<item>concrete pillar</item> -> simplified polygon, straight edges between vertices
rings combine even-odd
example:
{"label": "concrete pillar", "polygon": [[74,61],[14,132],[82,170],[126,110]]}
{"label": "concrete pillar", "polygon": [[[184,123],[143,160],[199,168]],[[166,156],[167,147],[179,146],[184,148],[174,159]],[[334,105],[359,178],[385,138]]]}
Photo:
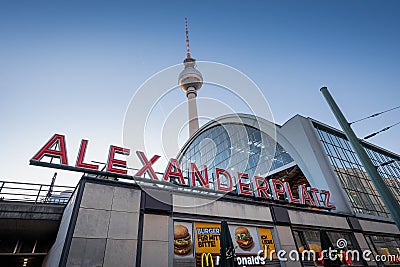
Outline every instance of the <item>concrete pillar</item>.
{"label": "concrete pillar", "polygon": [[169,245],[168,241],[170,228],[169,225],[169,216],[149,214],[144,214],[144,219],[143,236],[142,247],[141,266],[168,266],[168,262],[169,258],[168,249]]}
{"label": "concrete pillar", "polygon": [[[281,249],[285,251],[287,253],[284,257],[288,258],[288,253],[292,250],[296,250],[297,252],[297,249],[290,226],[276,226],[276,231],[278,238],[280,246],[280,249],[276,248],[277,252]],[[296,262],[287,261],[285,262],[281,262],[281,266],[286,267],[302,267],[301,263],[300,261]]]}
{"label": "concrete pillar", "polygon": [[[372,258],[376,255],[374,251],[373,252],[373,248],[369,248],[368,244],[367,243],[365,238],[362,233],[354,233],[355,238],[357,242],[359,245],[361,251],[360,258],[362,257],[362,252],[368,250],[372,250],[373,255],[372,253],[369,257]],[[369,261],[371,262],[367,262],[368,266],[377,266],[375,262]]]}

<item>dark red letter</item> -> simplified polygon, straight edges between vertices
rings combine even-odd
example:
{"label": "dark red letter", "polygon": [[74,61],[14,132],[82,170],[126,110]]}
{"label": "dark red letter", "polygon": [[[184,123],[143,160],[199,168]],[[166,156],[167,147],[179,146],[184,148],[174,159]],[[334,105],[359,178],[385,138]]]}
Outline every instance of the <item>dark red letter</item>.
{"label": "dark red letter", "polygon": [[288,182],[284,182],[284,185],[287,196],[289,203],[300,203],[300,200],[293,197],[292,190],[291,192],[290,184]]}
{"label": "dark red letter", "polygon": [[243,183],[241,179],[243,178],[241,177],[248,179],[248,174],[244,173],[242,173],[238,172],[238,176],[239,194],[240,194],[252,196],[253,194],[253,192],[251,190],[251,184],[247,182],[248,183]]}
{"label": "dark red letter", "polygon": [[[111,145],[110,148],[108,161],[107,166],[107,171],[109,172],[121,174],[127,174],[126,165],[126,161],[122,160],[115,159],[115,155],[116,153],[128,156],[130,154],[130,150],[126,148],[123,148]],[[124,169],[120,169],[115,167],[126,168]]]}
{"label": "dark red letter", "polygon": [[[182,174],[178,161],[175,159],[171,158],[168,165],[167,169],[164,175],[164,180],[167,181],[171,181],[170,177],[175,178],[179,178],[181,184],[184,185],[185,185],[185,181]],[[171,170],[173,169],[174,167],[176,171]]]}
{"label": "dark red letter", "polygon": [[301,205],[302,204],[306,204],[307,200],[309,203],[309,205],[314,206],[315,206],[315,202],[313,200],[311,196],[304,185],[300,185],[298,188],[299,197]]}
{"label": "dark red letter", "polygon": [[143,152],[139,151],[136,151],[136,153],[143,165],[145,165],[134,175],[139,177],[142,176],[147,170],[147,172],[151,177],[152,179],[157,180],[158,180],[158,178],[155,172],[152,167],[152,163],[153,164],[161,157],[157,155],[154,155],[148,162],[148,160]]}
{"label": "dark red letter", "polygon": [[208,175],[207,166],[204,166],[204,174],[205,180],[203,177],[197,167],[194,163],[191,163],[191,184],[192,186],[196,186],[196,175],[199,179],[201,185],[202,183],[202,186],[208,188],[209,186],[209,180]]}
{"label": "dark red letter", "polygon": [[[270,187],[273,199],[278,200],[279,200],[279,195],[284,195],[285,193],[285,189],[283,184],[280,180],[273,179],[269,180],[270,186]],[[279,185],[279,188],[276,186]]]}
{"label": "dark red letter", "polygon": [[321,194],[325,195],[325,199],[324,203],[325,207],[326,207],[330,209],[336,209],[336,207],[334,205],[330,204],[330,191],[324,190],[320,190],[320,194]]}
{"label": "dark red letter", "polygon": [[319,192],[320,191],[316,188],[310,188],[309,190],[312,196],[313,197],[316,204],[316,206],[321,206],[321,205],[318,194]]}
{"label": "dark red letter", "polygon": [[75,167],[79,167],[83,168],[88,169],[98,170],[99,166],[97,165],[85,163],[83,162],[84,160],[85,155],[87,146],[88,140],[86,140],[82,139],[78,155]]}
{"label": "dark red letter", "polygon": [[[216,168],[216,173],[217,185],[217,189],[221,191],[225,191],[228,192],[232,191],[232,189],[233,185],[231,176],[226,170],[222,169]],[[229,185],[227,186],[229,187],[225,187],[221,185],[220,174],[224,175],[228,180]]]}
{"label": "dark red letter", "polygon": [[268,192],[269,185],[266,179],[262,177],[256,176],[255,175],[253,180],[254,180],[256,191],[256,196],[259,197],[264,197],[270,200],[271,196]]}
{"label": "dark red letter", "polygon": [[[32,160],[39,161],[45,156],[51,157],[55,157],[60,159],[62,165],[68,165],[67,155],[65,142],[65,138],[63,135],[55,134],[54,135],[45,145],[32,159]],[[60,150],[51,149],[51,147],[56,146],[58,145],[59,149]]]}

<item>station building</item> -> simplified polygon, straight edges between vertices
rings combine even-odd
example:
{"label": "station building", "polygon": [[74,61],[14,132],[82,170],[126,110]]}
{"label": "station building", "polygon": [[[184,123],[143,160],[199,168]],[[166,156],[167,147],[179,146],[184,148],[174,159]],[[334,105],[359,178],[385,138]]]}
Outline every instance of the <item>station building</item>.
{"label": "station building", "polygon": [[[320,230],[326,230],[333,247],[338,248],[337,240],[345,240],[344,250],[371,251],[372,255],[398,255],[400,251],[400,234],[381,198],[343,132],[313,119],[297,115],[282,125],[278,125],[247,114],[236,114],[221,117],[204,125],[191,136],[177,156],[177,163],[169,171],[171,175],[168,181],[140,178],[125,180],[125,176],[116,176],[111,181],[89,173],[83,176],[64,210],[57,237],[43,262],[44,266],[218,266],[220,225],[222,220],[227,221],[236,249],[236,256],[240,266],[319,266],[322,262],[305,260],[281,262],[274,251],[287,251],[322,250]],[[400,196],[400,156],[370,143],[361,141],[385,182],[398,200]],[[340,257],[344,266],[398,266],[398,262],[391,260],[378,263],[361,260],[346,261],[345,251]],[[272,257],[263,260],[260,256],[267,255]]]}

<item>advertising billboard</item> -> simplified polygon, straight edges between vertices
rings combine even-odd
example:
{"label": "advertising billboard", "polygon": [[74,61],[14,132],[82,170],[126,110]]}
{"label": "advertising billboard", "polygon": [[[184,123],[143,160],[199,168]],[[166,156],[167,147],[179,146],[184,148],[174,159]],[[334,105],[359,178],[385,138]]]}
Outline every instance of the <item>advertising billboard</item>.
{"label": "advertising billboard", "polygon": [[[191,259],[196,267],[215,267],[219,266],[220,242],[221,224],[212,222],[186,222],[174,221],[174,257],[176,261]],[[274,241],[271,228],[236,224],[229,224],[229,229],[235,249],[235,257],[239,266],[255,267],[256,266],[267,266],[269,257],[276,258]],[[263,254],[267,256],[267,260],[263,258]]]}

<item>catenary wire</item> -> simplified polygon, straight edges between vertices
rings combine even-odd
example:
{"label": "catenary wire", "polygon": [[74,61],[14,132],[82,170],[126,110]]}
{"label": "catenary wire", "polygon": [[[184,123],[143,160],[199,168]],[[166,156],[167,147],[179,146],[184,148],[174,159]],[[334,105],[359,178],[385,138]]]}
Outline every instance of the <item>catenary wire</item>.
{"label": "catenary wire", "polygon": [[376,132],[366,136],[363,139],[365,140],[370,138],[382,132],[386,131],[395,126],[399,124],[400,124],[400,122],[398,122],[390,126],[384,128],[379,131]]}
{"label": "catenary wire", "polygon": [[400,106],[398,106],[393,108],[380,112],[376,113],[371,115],[349,123],[349,125],[365,120],[371,118],[376,117],[380,115],[391,111],[396,109],[400,108]]}

